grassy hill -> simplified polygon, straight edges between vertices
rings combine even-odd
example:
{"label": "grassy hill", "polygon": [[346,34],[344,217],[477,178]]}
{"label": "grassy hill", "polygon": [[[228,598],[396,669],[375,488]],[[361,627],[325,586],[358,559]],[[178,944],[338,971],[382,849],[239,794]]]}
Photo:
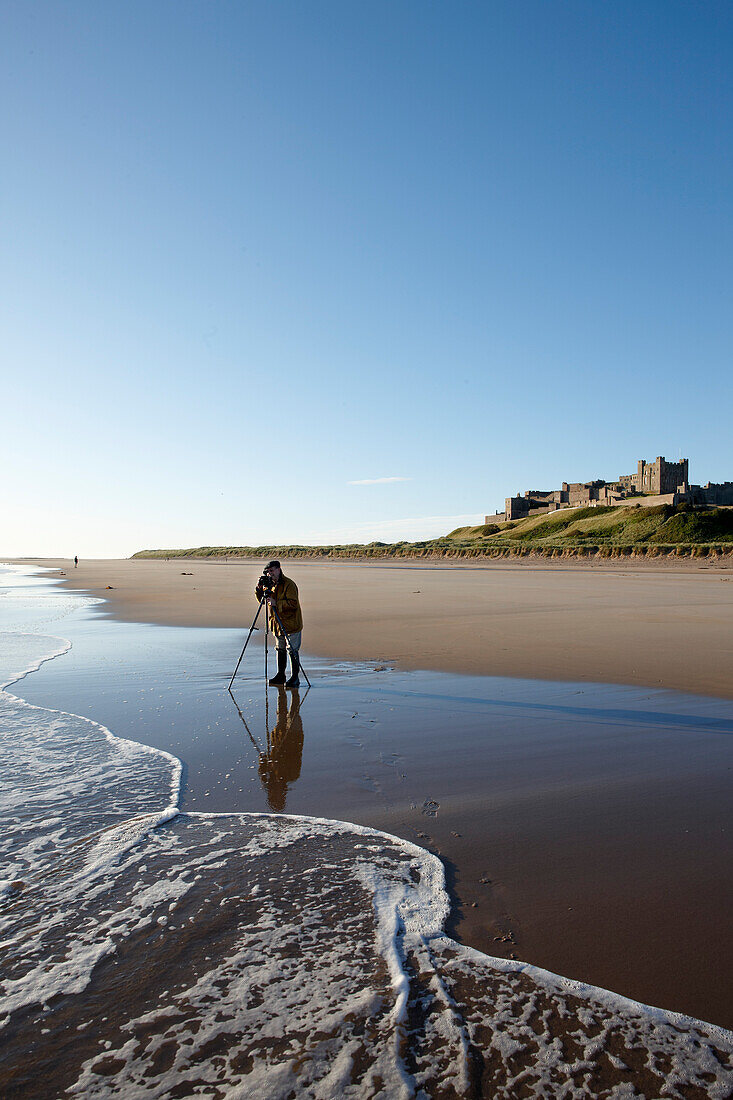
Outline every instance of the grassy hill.
{"label": "grassy hill", "polygon": [[685,505],[665,505],[649,508],[631,505],[622,507],[604,506],[569,509],[519,520],[469,528],[458,528],[448,537],[459,540],[476,539],[495,545],[520,545],[536,547],[567,547],[610,546],[632,548],[643,546],[667,547],[733,544],[733,509],[703,509]]}
{"label": "grassy hill", "polygon": [[328,546],[203,547],[180,549],[138,551],[134,558],[323,558],[356,560],[394,558],[464,558],[499,557],[520,555],[603,557],[676,555],[701,557],[733,554],[733,509],[697,508],[687,505],[665,505],[649,508],[633,505],[622,507],[592,507],[569,509],[509,522],[502,520],[485,525],[459,528],[440,538],[421,542],[351,544]]}

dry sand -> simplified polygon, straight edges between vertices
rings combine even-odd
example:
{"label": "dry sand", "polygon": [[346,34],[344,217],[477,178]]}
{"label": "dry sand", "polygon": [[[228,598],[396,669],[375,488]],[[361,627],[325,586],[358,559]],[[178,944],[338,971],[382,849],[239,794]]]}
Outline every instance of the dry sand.
{"label": "dry sand", "polygon": [[[733,571],[719,565],[630,563],[589,565],[584,563],[386,564],[283,562],[284,571],[299,584],[305,619],[304,651],[338,659],[388,661],[404,668],[571,681],[593,681],[659,687],[733,698]],[[122,620],[180,625],[248,627],[257,608],[252,591],[262,563],[179,560],[83,560],[76,571],[69,561],[45,561],[41,564],[64,569],[68,586],[108,599],[107,614]]]}

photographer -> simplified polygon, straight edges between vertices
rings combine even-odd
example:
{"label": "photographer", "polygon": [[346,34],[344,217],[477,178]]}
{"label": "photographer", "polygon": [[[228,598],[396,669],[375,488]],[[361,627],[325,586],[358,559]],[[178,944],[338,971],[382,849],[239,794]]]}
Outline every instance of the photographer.
{"label": "photographer", "polygon": [[[275,638],[278,667],[277,675],[269,680],[270,685],[275,686],[284,684],[288,689],[299,686],[299,661],[298,652],[300,647],[303,623],[297,585],[282,573],[279,561],[270,562],[265,568],[255,590],[255,594],[258,600],[265,598],[268,605],[269,626]],[[289,639],[291,650],[291,677],[286,681],[285,672],[287,661],[287,641],[283,628]]]}

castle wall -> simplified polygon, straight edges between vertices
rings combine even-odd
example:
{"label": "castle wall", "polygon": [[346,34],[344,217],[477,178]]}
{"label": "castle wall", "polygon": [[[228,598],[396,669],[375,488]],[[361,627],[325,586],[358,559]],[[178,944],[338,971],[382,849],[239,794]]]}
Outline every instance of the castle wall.
{"label": "castle wall", "polygon": [[686,496],[676,493],[667,493],[665,494],[653,495],[634,498],[629,498],[623,499],[618,502],[618,506],[650,508],[666,504],[671,505],[675,505],[682,502]]}
{"label": "castle wall", "polygon": [[690,486],[690,495],[694,503],[703,504],[714,507],[733,507],[733,482],[713,483],[708,482],[705,486]]}
{"label": "castle wall", "polygon": [[638,460],[636,474],[621,475],[617,481],[609,483],[602,480],[583,483],[562,483],[561,490],[532,490],[505,500],[505,516],[506,520],[525,518],[530,515],[565,507],[575,508],[597,504],[617,505],[631,503],[646,507],[662,504],[676,504],[686,500],[698,505],[733,507],[733,482],[709,483],[705,486],[690,486],[688,478],[689,460],[683,459],[677,462],[669,462],[661,455],[652,462]]}

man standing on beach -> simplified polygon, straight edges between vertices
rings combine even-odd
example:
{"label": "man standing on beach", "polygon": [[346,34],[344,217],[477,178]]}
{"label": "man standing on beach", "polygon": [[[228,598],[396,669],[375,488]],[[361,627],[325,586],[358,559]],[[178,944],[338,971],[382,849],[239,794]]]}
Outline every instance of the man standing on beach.
{"label": "man standing on beach", "polygon": [[[265,568],[263,572],[269,576],[274,586],[266,597],[268,607],[269,625],[275,638],[278,667],[277,675],[269,680],[271,687],[284,684],[286,688],[296,688],[299,684],[299,652],[302,634],[303,622],[297,587],[293,581],[282,573],[280,562],[274,559]],[[287,642],[289,638],[291,653],[291,677],[286,681],[285,672],[287,661]],[[254,592],[258,600],[262,599],[266,591],[258,584]]]}

